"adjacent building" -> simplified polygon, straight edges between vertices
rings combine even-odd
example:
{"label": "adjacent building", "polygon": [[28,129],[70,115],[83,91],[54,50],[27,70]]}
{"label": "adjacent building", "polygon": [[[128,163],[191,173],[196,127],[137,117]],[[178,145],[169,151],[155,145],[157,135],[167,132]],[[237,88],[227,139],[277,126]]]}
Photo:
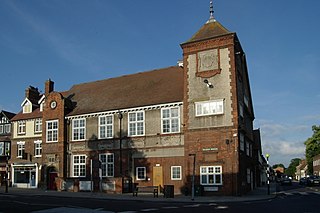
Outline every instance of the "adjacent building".
{"label": "adjacent building", "polygon": [[5,184],[5,181],[8,180],[9,176],[8,160],[11,158],[11,124],[10,119],[14,117],[15,114],[7,111],[2,110],[1,112],[0,110],[0,186]]}
{"label": "adjacent building", "polygon": [[42,104],[39,103],[41,97],[37,87],[29,86],[25,91],[25,98],[21,104],[21,111],[11,119],[12,124],[11,149],[11,183],[13,187],[32,188],[37,188],[41,184],[42,151],[42,113],[43,109]]}
{"label": "adjacent building", "polygon": [[319,154],[313,157],[313,174],[319,176],[320,176],[320,154]]}
{"label": "adjacent building", "polygon": [[123,76],[75,85],[67,91],[55,91],[54,82],[50,79],[46,81],[44,94],[40,94],[37,88],[29,87],[26,92],[26,99],[21,103],[22,111],[12,119],[13,125],[12,150],[16,150],[12,156],[12,184],[17,187],[44,187],[51,189],[80,191],[104,191],[108,193],[121,193],[130,192],[134,186],[159,186],[160,191],[169,186],[173,188],[175,193],[190,193],[192,176],[195,175],[195,183],[198,194],[213,195],[241,195],[260,185],[263,180],[264,167],[259,130],[253,130],[254,114],[246,58],[237,35],[227,29],[214,19],[212,9],[210,18],[190,39],[181,44],[184,59],[179,65]]}

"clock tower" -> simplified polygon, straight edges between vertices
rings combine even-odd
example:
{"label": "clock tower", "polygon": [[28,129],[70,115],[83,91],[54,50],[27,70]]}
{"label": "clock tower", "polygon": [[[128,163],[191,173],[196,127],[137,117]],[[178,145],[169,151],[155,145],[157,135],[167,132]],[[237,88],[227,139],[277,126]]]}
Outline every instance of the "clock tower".
{"label": "clock tower", "polygon": [[[239,188],[241,185],[239,177],[239,159],[238,146],[240,113],[239,108],[243,109],[244,91],[246,90],[238,87],[239,83],[238,73],[247,72],[244,69],[244,55],[239,41],[236,34],[227,29],[214,18],[212,2],[210,2],[210,18],[189,40],[181,44],[183,51],[184,77],[184,116],[185,156],[196,155],[196,176],[200,177],[197,184],[201,185],[206,193],[233,194],[239,194]],[[191,175],[193,167],[188,160],[186,167]],[[249,87],[247,87],[247,97],[251,97]],[[209,174],[213,171],[212,176]]]}

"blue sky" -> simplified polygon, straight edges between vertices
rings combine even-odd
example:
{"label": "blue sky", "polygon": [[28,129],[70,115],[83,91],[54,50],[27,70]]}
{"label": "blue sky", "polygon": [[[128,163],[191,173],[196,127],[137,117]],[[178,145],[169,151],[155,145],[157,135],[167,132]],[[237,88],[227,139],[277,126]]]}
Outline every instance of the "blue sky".
{"label": "blue sky", "polygon": [[[55,83],[55,89],[59,91],[67,90],[75,84],[176,65],[177,60],[182,59],[180,44],[189,39],[209,19],[209,0],[166,0],[162,1],[148,0],[27,0],[0,0],[0,68],[1,72],[0,97],[0,109],[15,112],[20,111],[20,105],[24,98],[24,91],[30,85],[37,87],[43,92],[45,80],[51,78]],[[281,163],[287,166],[292,158],[303,157],[305,148],[303,142],[312,135],[311,125],[319,125],[320,117],[320,59],[318,51],[320,47],[319,36],[320,0],[281,0],[258,1],[254,0],[215,0],[214,4],[215,18],[229,30],[237,33],[247,57],[248,68],[255,113],[255,127],[260,128],[262,136],[263,152],[270,154],[270,164]]]}

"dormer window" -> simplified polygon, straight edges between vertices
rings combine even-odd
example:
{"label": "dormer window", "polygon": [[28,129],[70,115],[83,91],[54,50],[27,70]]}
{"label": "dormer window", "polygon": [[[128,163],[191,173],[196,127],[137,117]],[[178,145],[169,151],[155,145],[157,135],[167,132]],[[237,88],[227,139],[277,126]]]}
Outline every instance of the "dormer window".
{"label": "dormer window", "polygon": [[23,113],[31,113],[32,111],[32,104],[27,98],[23,103],[22,105],[23,109]]}
{"label": "dormer window", "polygon": [[38,103],[40,107],[40,112],[42,112],[44,108],[45,100],[45,95],[43,95],[39,101],[38,102]]}

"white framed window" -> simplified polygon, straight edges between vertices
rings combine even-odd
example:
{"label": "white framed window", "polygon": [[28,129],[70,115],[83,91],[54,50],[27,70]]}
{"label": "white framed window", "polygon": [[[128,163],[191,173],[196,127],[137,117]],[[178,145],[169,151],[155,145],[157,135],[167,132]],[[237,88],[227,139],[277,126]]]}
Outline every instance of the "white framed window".
{"label": "white framed window", "polygon": [[35,120],[35,130],[34,128],[35,133],[43,132],[42,131],[42,119],[40,118],[36,119]]}
{"label": "white framed window", "polygon": [[244,134],[242,133],[240,133],[240,150],[243,151],[244,151],[245,143]]}
{"label": "white framed window", "polygon": [[10,133],[11,131],[11,124],[5,124],[4,127],[4,132],[6,133]]}
{"label": "white framed window", "polygon": [[175,133],[180,132],[180,114],[179,107],[174,107],[172,108],[167,108],[161,109],[161,119],[162,133]]}
{"label": "white framed window", "polygon": [[183,167],[179,166],[171,166],[171,180],[181,180],[182,178],[181,172],[182,174],[181,168]]}
{"label": "white framed window", "polygon": [[18,121],[18,134],[25,134],[26,132],[26,122],[24,121]]}
{"label": "white framed window", "polygon": [[146,167],[136,167],[136,180],[146,180]]}
{"label": "white framed window", "polygon": [[34,141],[34,153],[35,157],[41,157],[42,155],[42,142],[41,140],[38,140]]}
{"label": "white framed window", "polygon": [[195,102],[196,116],[200,116],[215,115],[223,114],[224,112],[224,107],[223,99],[219,99],[221,100],[215,100],[199,102]]}
{"label": "white framed window", "polygon": [[17,158],[22,158],[24,157],[25,149],[25,142],[21,141],[19,142],[17,142]]}
{"label": "white framed window", "polygon": [[112,138],[113,136],[113,124],[114,116],[112,115],[108,115],[106,116],[100,116],[99,119],[99,138],[101,139],[108,138]]}
{"label": "white framed window", "polygon": [[58,140],[58,120],[53,120],[51,121],[47,121],[46,124],[46,142],[57,142]]}
{"label": "white framed window", "polygon": [[139,111],[141,112],[132,112],[128,113],[128,122],[129,136],[143,136],[144,134],[144,119],[145,115],[144,111]]}
{"label": "white framed window", "polygon": [[80,119],[76,119],[72,120],[72,140],[75,141],[81,140],[85,140],[86,123],[85,117]]}
{"label": "white framed window", "polygon": [[4,132],[4,125],[0,125],[0,134],[3,134]]}
{"label": "white framed window", "polygon": [[73,158],[73,177],[85,177],[86,175],[86,155],[74,155]]}
{"label": "white framed window", "polygon": [[222,166],[201,166],[200,169],[200,184],[203,185],[222,185]]}
{"label": "white framed window", "polygon": [[99,159],[101,163],[102,177],[114,177],[114,154],[112,153],[104,153],[106,154],[101,154],[99,155]]}

